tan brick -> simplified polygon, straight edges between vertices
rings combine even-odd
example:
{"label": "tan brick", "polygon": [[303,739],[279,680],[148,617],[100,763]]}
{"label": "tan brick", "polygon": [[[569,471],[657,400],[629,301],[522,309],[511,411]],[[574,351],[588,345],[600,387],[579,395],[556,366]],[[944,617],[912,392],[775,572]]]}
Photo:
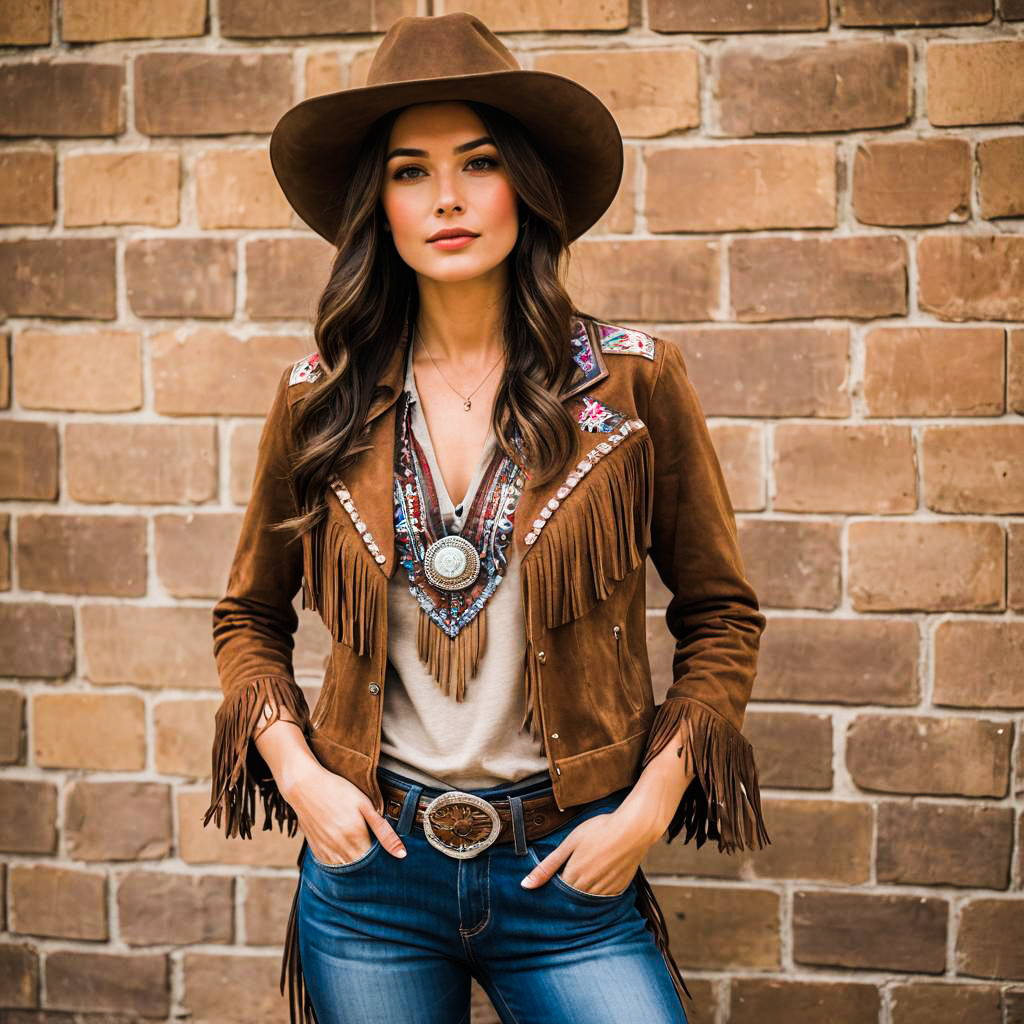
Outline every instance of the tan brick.
{"label": "tan brick", "polygon": [[96,238],[40,238],[0,241],[0,315],[11,316],[109,320],[116,318],[115,259],[115,239]]}
{"label": "tan brick", "polygon": [[879,882],[924,885],[949,885],[976,888],[1005,889],[1009,885],[1014,825],[1012,808],[925,803],[917,800],[910,802],[883,801],[879,806],[878,828],[877,876]]}
{"label": "tan brick", "polygon": [[[707,232],[780,228],[834,227],[836,223],[836,157],[834,143],[731,144],[649,148],[644,151],[647,182],[645,205],[648,229],[653,232],[695,231]],[[680,202],[680,196],[701,196],[701,202]]]}
{"label": "tan brick", "polygon": [[864,714],[854,719],[847,731],[847,764],[854,782],[862,789],[896,793],[1000,797],[1007,795],[1013,729],[1008,723],[959,717],[915,716],[895,716]]}
{"label": "tan brick", "polygon": [[942,319],[959,321],[973,319],[1014,320],[1024,318],[1024,237],[998,236],[975,237],[949,234],[923,237],[918,244],[919,300],[922,310],[933,313]]}
{"label": "tan brick", "polygon": [[196,876],[150,871],[136,871],[125,874],[120,880],[117,896],[120,936],[129,947],[170,943],[181,945],[197,943],[213,943],[230,944],[233,940],[233,878],[214,875]]}
{"label": "tan brick", "polygon": [[960,974],[999,979],[1024,979],[1024,900],[1018,897],[1007,899],[974,899],[962,907],[956,943],[956,969]]}
{"label": "tan brick", "polygon": [[915,705],[921,696],[918,669],[920,638],[917,623],[903,620],[784,616],[773,618],[761,641],[753,699],[850,704]]}
{"label": "tan brick", "polygon": [[230,493],[232,502],[243,505],[248,503],[255,469],[258,441],[262,428],[262,423],[238,424],[232,431],[230,437]]}
{"label": "tan brick", "polygon": [[338,50],[311,52],[306,56],[304,82],[304,98],[338,91],[345,87],[347,63]]}
{"label": "tan brick", "polygon": [[8,0],[0,10],[0,44],[25,46],[51,43],[51,0]]}
{"label": "tan brick", "polygon": [[208,608],[192,607],[121,605],[107,603],[83,605],[80,610],[86,668],[84,674],[91,682],[101,684],[129,683],[143,687],[174,687],[188,689],[218,688],[218,680],[210,638],[210,612]]}
{"label": "tan brick", "polygon": [[1024,708],[1024,676],[1019,669],[1024,663],[1024,623],[1013,621],[948,620],[939,623],[934,634],[934,668],[935,676],[933,704],[963,707],[1002,708]]}
{"label": "tan brick", "polygon": [[56,848],[57,788],[48,782],[7,778],[0,780],[0,804],[4,809],[4,813],[0,818],[0,850],[12,853],[29,853],[52,854]]}
{"label": "tan brick", "polygon": [[1011,522],[1009,526],[1008,555],[1008,577],[1007,581],[1008,595],[1008,607],[1015,609],[1024,609],[1024,525]]}
{"label": "tan brick", "polygon": [[1008,410],[1015,412],[1024,412],[1024,330],[1010,330],[1008,334],[1007,357],[1007,380]]}
{"label": "tan brick", "polygon": [[738,320],[751,321],[822,317],[844,317],[867,318],[907,313],[905,243],[895,235],[821,238],[737,238],[731,242],[729,251],[732,315]]}
{"label": "tan brick", "polygon": [[719,853],[714,842],[707,842],[698,850],[694,841],[684,844],[680,839],[668,844],[663,836],[649,848],[642,861],[641,865],[646,874],[675,876],[734,881],[751,875],[743,856],[727,856]]}
{"label": "tan brick", "polygon": [[[246,312],[251,319],[298,318],[309,324],[315,318],[317,302],[329,278],[331,263],[335,250],[322,238],[300,238],[258,239],[246,242]],[[315,349],[312,339],[307,351]]]}
{"label": "tan brick", "polygon": [[104,1011],[128,1013],[136,1017],[164,1017],[170,1012],[169,965],[167,956],[163,954],[144,955],[98,952],[60,951],[48,951],[45,968],[47,1004],[55,1009]]}
{"label": "tan brick", "polygon": [[9,872],[10,930],[16,933],[84,940],[105,940],[109,938],[106,908],[106,874],[41,864],[35,865],[12,863]]}
{"label": "tan brick", "polygon": [[217,435],[213,426],[145,423],[68,423],[65,429],[65,459],[69,494],[74,500],[100,503],[115,502],[157,504],[208,501],[216,496]]}
{"label": "tan brick", "polygon": [[124,85],[123,64],[47,59],[31,62],[9,63],[0,67],[0,95],[4,95],[4,102],[0,107],[0,136],[47,136],[68,137],[113,136],[123,132],[122,97]]}
{"label": "tan brick", "polygon": [[974,1024],[1002,1024],[999,992],[997,988],[975,984],[914,983],[894,986],[891,990],[891,1014],[892,1024],[940,1024],[944,1022],[970,1021]]}
{"label": "tan brick", "polygon": [[0,332],[0,408],[8,408],[10,404],[10,334]]}
{"label": "tan brick", "polygon": [[55,172],[55,156],[51,149],[23,149],[0,152],[0,224],[9,225],[19,224],[40,225],[53,224],[55,208],[54,188]]}
{"label": "tan brick", "polygon": [[197,212],[199,225],[204,228],[247,227],[288,227],[293,223],[292,211],[273,173],[266,148],[239,150],[211,150],[201,154],[197,159],[195,168]]}
{"label": "tan brick", "polygon": [[821,45],[782,43],[763,44],[755,49],[743,43],[726,47],[720,58],[716,95],[722,128],[727,134],[740,135],[850,131],[905,124],[911,112],[910,49],[902,40],[839,41]]}
{"label": "tan brick", "polygon": [[[753,707],[746,714],[742,731],[755,750],[761,785],[765,787],[816,790],[829,790],[832,786],[832,724],[830,715],[801,712],[760,711]],[[754,697],[758,695],[759,685],[754,685]]]}
{"label": "tan brick", "polygon": [[611,111],[623,135],[627,137],[652,137],[696,127],[700,124],[699,55],[695,49],[670,49],[615,50],[607,48],[588,50],[562,50],[534,55],[534,66],[536,70],[567,76],[596,94]]}
{"label": "tan brick", "polygon": [[60,768],[76,768],[100,771],[142,771],[145,767],[145,704],[140,698],[128,694],[106,695],[86,693],[36,694],[33,699],[33,752],[36,763],[43,767]]}
{"label": "tan brick", "polygon": [[970,143],[965,139],[936,138],[894,142],[870,140],[858,145],[854,164],[852,201],[855,216],[862,223],[890,226],[961,223],[970,217],[971,165]]}
{"label": "tan brick", "polygon": [[869,513],[888,514],[914,511],[917,505],[913,440],[910,426],[896,425],[858,425],[781,423],[774,430],[773,468],[776,487],[773,508],[780,511]]}
{"label": "tan brick", "polygon": [[233,240],[217,238],[152,238],[129,241],[126,247],[125,262],[127,296],[133,312],[143,317],[192,317],[225,318],[234,314],[237,264],[236,244]]}
{"label": "tan brick", "polygon": [[713,6],[697,0],[650,0],[650,27],[657,32],[727,32],[804,30],[825,29],[828,25],[828,0],[772,0],[766,3],[752,4],[743,0],[721,0]]}
{"label": "tan brick", "polygon": [[0,945],[0,1006],[12,1009],[25,1009],[37,1007],[39,1003],[39,971],[38,952],[36,946],[25,943],[6,942]]}
{"label": "tan brick", "polygon": [[156,560],[157,575],[168,593],[176,597],[220,597],[225,590],[231,562],[242,524],[242,516],[237,513],[195,513],[185,516],[168,514],[155,516]]}
{"label": "tan brick", "polygon": [[[1000,0],[1000,14],[1005,21],[1024,20],[1024,0]],[[1017,1022],[1013,1021],[1006,1024],[1017,1024]]]}
{"label": "tan brick", "polygon": [[849,568],[848,587],[853,607],[858,611],[920,610],[927,611],[975,610],[1000,610],[1004,608],[1005,538],[1001,526],[993,522],[906,522],[861,521],[848,524]]}
{"label": "tan brick", "polygon": [[[8,689],[0,689],[0,765],[24,763],[24,696],[19,691]],[[0,922],[2,922],[2,913],[0,913]]]}
{"label": "tan brick", "polygon": [[65,226],[89,226],[111,224],[138,224],[169,227],[178,224],[180,164],[178,152],[174,150],[154,150],[127,152],[70,153],[64,160]]}
{"label": "tan brick", "polygon": [[945,969],[946,935],[949,906],[945,899],[829,891],[797,891],[793,897],[793,956],[796,963],[852,968],[911,971],[917,973],[940,973]]}
{"label": "tan brick", "polygon": [[851,405],[847,388],[849,331],[847,327],[778,326],[768,325],[731,328],[667,327],[659,329],[658,335],[677,344],[683,353],[689,375],[699,395],[704,415],[758,417],[804,416],[843,417],[850,415]]}
{"label": "tan brick", "polygon": [[[140,335],[133,331],[103,330],[68,333],[29,328],[20,332],[15,339],[14,383],[17,400],[23,408],[97,412],[115,412],[140,409],[143,401]],[[47,367],[45,374],[38,371],[41,366]]]}
{"label": "tan brick", "polygon": [[829,610],[838,606],[841,595],[839,528],[836,523],[821,521],[751,519],[738,523],[742,555],[748,575],[763,605],[773,607]]}
{"label": "tan brick", "polygon": [[597,5],[571,0],[530,0],[517,4],[510,4],[503,0],[435,0],[432,14],[437,15],[463,10],[478,16],[493,32],[538,31],[573,31],[625,29],[629,24],[629,0],[607,0]]}
{"label": "tan brick", "polygon": [[732,979],[729,1024],[764,1024],[768,1022],[785,1021],[789,1024],[819,1024],[825,1020],[836,1024],[877,1024],[880,1007],[879,993],[875,985],[855,982],[815,982],[752,978],[748,979]]}
{"label": "tan brick", "polygon": [[283,945],[291,903],[296,890],[297,878],[290,877],[266,876],[248,873],[246,877],[246,892],[243,904],[246,944],[252,946],[278,946]]}
{"label": "tan brick", "polygon": [[873,815],[869,803],[812,799],[764,800],[764,817],[773,842],[764,849],[742,855],[749,863],[755,877],[763,879],[794,879],[817,880],[855,885],[869,882],[873,831]]}
{"label": "tan brick", "polygon": [[747,510],[757,511],[765,509],[765,484],[762,466],[762,436],[760,427],[731,424],[711,425],[710,432],[713,444],[721,465],[734,511]]}
{"label": "tan brick", "polygon": [[1024,473],[1021,466],[1024,453],[1024,428],[1011,424],[995,424],[982,427],[964,426],[927,427],[921,437],[922,472],[925,504],[934,511],[959,513],[1012,514],[1024,511]]}
{"label": "tan brick", "polygon": [[379,2],[356,0],[341,4],[310,4],[295,0],[221,0],[219,10],[220,32],[225,37],[251,38],[359,34],[385,32],[396,18],[420,13],[414,0],[386,0]]}
{"label": "tan brick", "polygon": [[1016,136],[979,140],[977,147],[979,170],[979,192],[981,200],[981,216],[986,219],[1024,216],[1024,136]]}
{"label": "tan brick", "polygon": [[628,145],[624,147],[624,162],[623,175],[615,198],[606,211],[594,226],[583,236],[589,238],[606,234],[629,233],[634,229],[635,215],[637,166],[639,162],[638,147]]}
{"label": "tan brick", "polygon": [[844,0],[839,14],[839,23],[846,27],[865,26],[877,27],[961,24],[982,24],[991,21],[993,16],[993,0]]}
{"label": "tan brick", "polygon": [[58,448],[57,428],[53,424],[36,421],[11,421],[0,421],[0,498],[7,499],[51,500],[57,498]]}
{"label": "tan brick", "polygon": [[0,676],[62,678],[73,672],[75,661],[74,634],[74,611],[71,606],[40,602],[7,602],[0,603]]}
{"label": "tan brick", "polygon": [[264,817],[262,804],[258,804],[256,819],[251,839],[225,838],[223,817],[219,830],[214,819],[204,828],[202,821],[210,801],[209,786],[197,790],[179,788],[176,795],[179,826],[179,855],[184,862],[189,864],[216,863],[241,866],[280,867],[294,868],[301,843],[301,835],[290,837],[275,826],[268,830],[263,830]]}
{"label": "tan brick", "polygon": [[182,1004],[191,1021],[200,1024],[273,1024],[288,1018],[287,989],[284,997],[279,990],[280,956],[276,954],[263,956],[201,953],[186,952],[183,957],[183,976],[184,986]]}
{"label": "tan brick", "polygon": [[10,525],[11,518],[9,513],[1,513],[0,518],[0,590],[11,590],[11,548]]}
{"label": "tan brick", "polygon": [[64,829],[69,854],[73,859],[89,861],[162,859],[170,854],[172,840],[170,787],[163,784],[144,782],[93,782],[76,778],[66,787]]}
{"label": "tan brick", "polygon": [[[864,396],[869,416],[990,416],[1004,412],[1004,332],[1001,328],[911,327],[878,327],[865,336]],[[920,373],[921,366],[928,366],[928,373]]]}
{"label": "tan brick", "polygon": [[146,591],[146,521],[142,517],[113,515],[88,516],[43,514],[19,516],[17,553],[20,586],[24,589],[56,593],[125,596],[143,596]]}
{"label": "tan brick", "polygon": [[125,39],[200,36],[204,34],[208,0],[181,0],[172,4],[164,3],[141,4],[128,0],[62,0],[61,36],[65,41],[82,42],[95,42]]}
{"label": "tan brick", "polygon": [[309,338],[283,335],[241,339],[222,329],[210,327],[196,329],[182,338],[177,331],[166,331],[150,338],[154,409],[164,415],[211,415],[266,416],[283,371],[293,362],[311,351]]}
{"label": "tan brick", "polygon": [[1019,123],[1024,105],[1024,40],[997,40],[944,42],[928,41],[926,53],[927,92],[927,115],[930,122],[937,126],[976,124]]}
{"label": "tan brick", "polygon": [[779,935],[779,895],[771,890],[749,887],[690,887],[652,884],[669,927],[671,948],[680,966],[715,970],[732,967],[778,969],[780,956]]}
{"label": "tan brick", "polygon": [[597,316],[609,319],[658,320],[711,320],[719,305],[719,243],[700,239],[660,239],[620,241],[596,239],[578,242],[568,276],[569,291],[579,307]]}
{"label": "tan brick", "polygon": [[236,133],[268,133],[292,102],[291,57],[286,52],[199,53],[160,51],[139,54],[134,61],[135,118],[137,130],[146,135],[220,135]]}
{"label": "tan brick", "polygon": [[220,703],[218,699],[164,700],[153,707],[154,738],[154,764],[157,772],[166,775],[183,775],[195,778],[206,778],[210,776],[215,713]]}

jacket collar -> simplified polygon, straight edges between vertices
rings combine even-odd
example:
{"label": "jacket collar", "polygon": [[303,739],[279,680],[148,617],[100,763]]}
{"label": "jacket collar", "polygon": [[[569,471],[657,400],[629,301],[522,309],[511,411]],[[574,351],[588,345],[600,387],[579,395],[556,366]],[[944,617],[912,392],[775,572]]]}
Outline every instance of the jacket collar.
{"label": "jacket collar", "polygon": [[[386,560],[379,565],[389,579],[395,570],[394,541],[393,496],[391,490],[380,486],[381,479],[391,479],[397,401],[404,387],[409,335],[408,328],[403,333],[378,381],[382,391],[371,403],[367,417],[370,446],[343,476],[344,485],[350,493],[360,518]],[[596,328],[590,319],[575,318],[571,344],[576,370],[566,389],[561,394],[561,401],[567,401],[606,378],[608,374]],[[520,558],[526,558],[533,549],[524,541],[547,500],[551,484],[540,490],[528,481],[518,503],[514,521],[513,540]]]}

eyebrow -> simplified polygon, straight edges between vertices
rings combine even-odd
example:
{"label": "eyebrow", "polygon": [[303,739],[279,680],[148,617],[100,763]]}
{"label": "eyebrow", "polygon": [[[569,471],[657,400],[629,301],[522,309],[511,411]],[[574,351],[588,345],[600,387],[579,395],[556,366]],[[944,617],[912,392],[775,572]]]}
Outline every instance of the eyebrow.
{"label": "eyebrow", "polygon": [[[488,136],[483,136],[455,147],[454,146],[453,153],[462,153],[476,148],[485,144],[489,144],[494,145],[493,139]],[[386,159],[389,160],[397,156],[424,157],[428,156],[427,151],[421,149],[409,148],[396,148],[389,153]]]}

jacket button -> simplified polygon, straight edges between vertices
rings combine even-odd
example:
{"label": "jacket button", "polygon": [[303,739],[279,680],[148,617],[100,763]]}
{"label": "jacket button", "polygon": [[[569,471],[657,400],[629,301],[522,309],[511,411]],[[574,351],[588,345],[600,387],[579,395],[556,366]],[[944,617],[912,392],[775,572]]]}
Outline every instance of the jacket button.
{"label": "jacket button", "polygon": [[544,663],[546,659],[545,651],[541,650],[542,651],[538,651],[537,657],[539,662]]}
{"label": "jacket button", "polygon": [[375,682],[371,682],[368,687],[369,691],[373,694],[377,695],[380,691],[380,686]]}
{"label": "jacket button", "polygon": [[551,738],[558,739],[560,735],[556,732],[555,732],[551,734]]}

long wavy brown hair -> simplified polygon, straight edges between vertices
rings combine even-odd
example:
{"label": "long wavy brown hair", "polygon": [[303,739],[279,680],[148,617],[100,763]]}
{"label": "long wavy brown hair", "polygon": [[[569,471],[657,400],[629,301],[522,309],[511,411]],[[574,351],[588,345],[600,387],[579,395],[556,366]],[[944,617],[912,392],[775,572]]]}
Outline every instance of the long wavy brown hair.
{"label": "long wavy brown hair", "polygon": [[[326,491],[329,479],[368,446],[364,432],[366,416],[378,390],[377,383],[407,327],[415,323],[419,306],[416,275],[399,255],[386,225],[380,198],[385,181],[387,144],[398,110],[375,122],[360,150],[359,162],[339,203],[341,213],[330,277],[318,301],[314,333],[324,372],[294,409],[293,480],[299,515],[276,525],[278,529],[294,529],[297,537],[322,521],[327,515]],[[531,480],[542,484],[551,480],[575,452],[578,427],[558,397],[575,372],[568,342],[575,310],[563,283],[569,257],[565,211],[557,183],[518,119],[490,105],[467,101],[493,140],[518,200],[519,234],[509,257],[509,284],[503,316],[504,371],[496,396],[491,422],[500,448],[518,463],[529,467]],[[513,442],[515,428],[521,440],[523,458]]]}

